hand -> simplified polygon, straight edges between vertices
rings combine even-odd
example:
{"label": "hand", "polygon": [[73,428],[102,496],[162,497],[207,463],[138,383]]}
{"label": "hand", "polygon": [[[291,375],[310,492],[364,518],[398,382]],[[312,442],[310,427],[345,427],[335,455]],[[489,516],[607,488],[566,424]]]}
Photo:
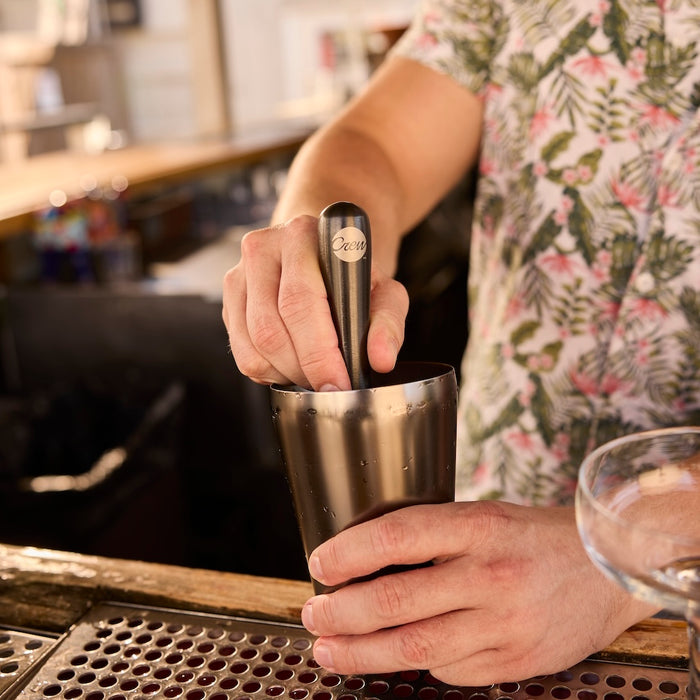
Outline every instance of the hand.
{"label": "hand", "polygon": [[[228,332],[231,349],[240,371],[258,383],[291,383],[315,389],[351,389],[350,382],[340,350],[318,261],[317,218],[301,215],[282,225],[250,232],[242,239],[240,263],[225,274],[223,317]],[[392,370],[403,339],[403,327],[408,307],[408,296],[402,285],[382,273],[373,264],[368,345],[369,362],[375,371],[386,372]]]}
{"label": "hand", "polygon": [[391,564],[416,564],[432,561],[434,565],[344,586],[333,593],[312,597],[303,608],[302,621],[319,639],[315,642],[314,657],[323,667],[340,674],[375,673],[414,669],[429,670],[438,680],[457,685],[486,685],[559,672],[612,642],[626,628],[655,611],[648,605],[638,602],[597,571],[580,544],[572,508],[531,508],[498,502],[477,502],[407,507],[344,531],[318,547],[309,558],[310,575],[325,585],[333,586],[367,575]]}

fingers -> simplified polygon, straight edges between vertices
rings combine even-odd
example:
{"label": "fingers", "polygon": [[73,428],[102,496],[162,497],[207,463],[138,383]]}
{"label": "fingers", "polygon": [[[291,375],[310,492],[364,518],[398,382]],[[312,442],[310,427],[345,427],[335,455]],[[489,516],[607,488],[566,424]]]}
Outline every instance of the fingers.
{"label": "fingers", "polygon": [[392,278],[379,276],[373,274],[371,305],[371,322],[368,334],[368,355],[371,366],[375,371],[383,373],[391,371],[395,365],[399,351],[404,339],[404,326],[409,304],[408,294],[404,286]]}
{"label": "fingers", "polygon": [[489,502],[450,504],[449,510],[442,505],[421,505],[397,510],[344,531],[319,546],[309,557],[309,570],[314,579],[328,586],[335,586],[349,580],[366,576],[387,566],[398,564],[415,564],[456,555],[485,539],[494,537],[494,530],[503,527],[510,518],[501,503]]}
{"label": "fingers", "polygon": [[508,666],[515,665],[509,656],[507,631],[481,610],[460,610],[400,627],[382,630],[373,634],[360,637],[350,636],[322,637],[314,644],[314,659],[325,668],[339,674],[382,673],[412,669],[420,670],[429,669],[437,677],[454,674],[458,684],[478,685],[520,678]]}
{"label": "fingers", "polygon": [[[231,350],[238,367],[243,374],[260,383],[296,384],[317,390],[324,388],[350,389],[350,380],[340,350],[318,261],[317,218],[301,216],[279,226],[250,232],[242,239],[240,263],[224,277],[224,302],[222,314],[228,333]],[[368,346],[371,366],[377,371],[386,372],[393,368],[403,337],[403,325],[408,306],[407,292],[399,283],[375,271],[373,275]]]}

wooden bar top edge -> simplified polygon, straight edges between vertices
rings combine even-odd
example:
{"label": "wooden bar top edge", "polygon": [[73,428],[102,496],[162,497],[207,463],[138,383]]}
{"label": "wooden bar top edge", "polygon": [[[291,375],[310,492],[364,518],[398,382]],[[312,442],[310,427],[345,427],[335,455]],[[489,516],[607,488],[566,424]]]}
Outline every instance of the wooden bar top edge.
{"label": "wooden bar top edge", "polygon": [[[300,612],[304,602],[314,593],[310,583],[153,563],[119,559],[27,547],[0,544],[0,626],[40,630],[62,634],[93,605],[103,601],[112,601],[296,624],[300,624]],[[685,622],[677,620],[651,618],[632,627],[594,657],[603,660],[661,666],[683,667],[687,665],[688,642]]]}
{"label": "wooden bar top edge", "polygon": [[114,176],[125,177],[129,184],[129,195],[137,194],[151,187],[175,183],[255,163],[277,155],[296,152],[311,132],[300,130],[290,132],[282,131],[263,135],[226,139],[136,144],[95,154],[60,151],[35,156],[16,163],[0,164],[0,238],[31,229],[34,213],[48,206],[50,192],[61,189],[69,199],[85,196],[84,183],[89,180],[102,187],[109,186]]}

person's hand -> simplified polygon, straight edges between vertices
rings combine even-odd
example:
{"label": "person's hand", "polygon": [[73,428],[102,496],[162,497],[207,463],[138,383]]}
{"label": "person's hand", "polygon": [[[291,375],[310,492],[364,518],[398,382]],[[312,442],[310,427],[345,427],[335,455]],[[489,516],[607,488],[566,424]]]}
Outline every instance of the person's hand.
{"label": "person's hand", "polygon": [[638,602],[597,571],[580,544],[572,508],[531,508],[496,502],[468,502],[407,507],[349,529],[320,545],[309,557],[310,575],[329,587],[370,574],[392,564],[416,564],[432,561],[434,565],[346,585],[332,593],[311,597],[302,610],[302,623],[316,636],[314,658],[327,669],[340,674],[377,673],[414,669],[427,670],[445,683],[479,685],[520,680],[564,670],[613,641],[626,628],[655,611],[648,605]]}
{"label": "person's hand", "polygon": [[[318,260],[317,218],[301,215],[282,225],[250,232],[242,239],[240,263],[225,274],[223,295],[223,319],[228,332],[231,350],[240,372],[260,384],[290,383],[315,389],[350,389],[350,382],[338,344]],[[402,285],[382,273],[373,264],[368,343],[369,362],[376,372],[387,372],[393,368],[403,337],[404,322],[408,307],[407,293]]]}

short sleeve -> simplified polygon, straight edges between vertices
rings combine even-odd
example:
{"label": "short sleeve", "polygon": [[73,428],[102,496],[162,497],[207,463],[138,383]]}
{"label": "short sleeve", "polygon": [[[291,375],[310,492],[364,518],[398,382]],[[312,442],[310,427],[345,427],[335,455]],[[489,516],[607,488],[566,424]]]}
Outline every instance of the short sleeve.
{"label": "short sleeve", "polygon": [[476,94],[482,93],[488,83],[490,67],[497,47],[498,9],[499,3],[492,0],[422,0],[410,27],[392,49],[392,54],[412,59],[449,76]]}

